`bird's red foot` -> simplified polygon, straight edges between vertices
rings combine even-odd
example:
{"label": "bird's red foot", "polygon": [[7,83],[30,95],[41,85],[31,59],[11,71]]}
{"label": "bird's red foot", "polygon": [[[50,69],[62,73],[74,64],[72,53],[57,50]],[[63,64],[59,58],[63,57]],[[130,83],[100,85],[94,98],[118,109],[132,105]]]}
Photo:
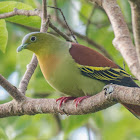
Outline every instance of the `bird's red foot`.
{"label": "bird's red foot", "polygon": [[59,109],[62,105],[62,103],[66,103],[68,100],[72,100],[76,98],[77,97],[61,97],[57,99],[56,98],[56,102],[60,101],[59,105]]}
{"label": "bird's red foot", "polygon": [[75,99],[74,98],[74,102],[76,103],[76,109],[78,105],[82,100],[83,100],[90,97],[91,96],[81,96],[83,97],[79,97]]}

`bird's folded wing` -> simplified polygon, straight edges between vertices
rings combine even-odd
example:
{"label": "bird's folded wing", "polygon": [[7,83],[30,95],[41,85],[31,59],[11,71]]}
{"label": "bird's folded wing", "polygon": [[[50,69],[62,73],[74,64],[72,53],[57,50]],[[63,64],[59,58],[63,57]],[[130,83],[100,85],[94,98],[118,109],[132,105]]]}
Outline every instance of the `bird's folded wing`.
{"label": "bird's folded wing", "polygon": [[114,81],[119,81],[125,77],[129,77],[131,76],[124,71],[125,70],[115,68],[105,67],[97,67],[89,66],[81,65],[77,64],[77,65],[80,70],[82,74],[83,75],[88,77],[90,78],[106,81],[112,81],[116,80]]}

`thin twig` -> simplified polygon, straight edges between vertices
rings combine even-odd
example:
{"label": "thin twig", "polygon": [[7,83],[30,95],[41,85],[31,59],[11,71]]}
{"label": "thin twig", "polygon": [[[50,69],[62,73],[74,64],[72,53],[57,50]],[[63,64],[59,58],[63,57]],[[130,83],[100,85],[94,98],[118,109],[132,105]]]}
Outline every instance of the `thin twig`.
{"label": "thin twig", "polygon": [[[70,28],[63,13],[61,9],[56,7],[50,6],[47,7],[53,8],[59,10],[63,18],[66,25],[70,32],[72,36],[76,42],[77,44],[78,42],[73,32]],[[58,14],[57,13],[57,15],[58,15]]]}
{"label": "thin twig", "polygon": [[60,35],[64,38],[67,40],[65,41],[68,41],[73,42],[70,37],[69,37],[65,34],[62,32],[57,28],[50,22],[49,26]]}
{"label": "thin twig", "polygon": [[50,22],[51,16],[49,15],[47,15],[47,21],[46,26],[46,30],[48,30]]}

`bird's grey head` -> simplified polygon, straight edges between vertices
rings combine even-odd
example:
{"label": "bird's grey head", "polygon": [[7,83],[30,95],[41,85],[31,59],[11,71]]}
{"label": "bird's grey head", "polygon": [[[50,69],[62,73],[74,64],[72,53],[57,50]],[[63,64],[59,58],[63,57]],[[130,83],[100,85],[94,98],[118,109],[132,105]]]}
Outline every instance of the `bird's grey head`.
{"label": "bird's grey head", "polygon": [[38,34],[40,34],[40,32],[32,32],[24,36],[23,41],[22,39],[22,44],[17,48],[17,52],[19,52],[23,50],[23,49],[27,49],[28,46],[36,42],[37,40]]}
{"label": "bird's grey head", "polygon": [[[61,40],[53,35],[52,35],[48,33],[37,32],[33,32],[31,33],[30,33],[24,36],[23,41],[22,39],[22,44],[17,48],[17,52],[19,52],[23,50],[23,49],[27,49],[31,51],[32,51],[37,54],[41,52],[43,53],[45,51],[52,51],[54,47],[55,48],[57,47],[58,49],[58,44],[60,44],[61,41],[61,43],[65,41]],[[62,46],[64,45],[59,45],[61,46]]]}

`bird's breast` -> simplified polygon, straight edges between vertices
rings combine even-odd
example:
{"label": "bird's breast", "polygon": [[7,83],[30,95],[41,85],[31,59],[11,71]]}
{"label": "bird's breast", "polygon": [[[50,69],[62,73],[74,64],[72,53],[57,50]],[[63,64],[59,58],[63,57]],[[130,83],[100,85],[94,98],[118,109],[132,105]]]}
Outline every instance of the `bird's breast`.
{"label": "bird's breast", "polygon": [[39,64],[42,72],[46,80],[48,81],[52,78],[54,74],[57,69],[58,64],[59,66],[59,61],[60,61],[58,57],[55,55],[51,55],[47,56],[44,56],[38,57]]}
{"label": "bird's breast", "polygon": [[[63,54],[63,57],[58,56],[58,57],[55,55],[46,56],[39,58],[38,59],[40,66],[42,72],[45,78],[52,87],[66,94],[76,96],[80,96],[84,95],[84,94],[80,88],[79,90],[78,81],[80,74],[80,72],[76,66],[75,67],[74,62],[68,54],[67,55]],[[72,95],[75,94],[76,92],[76,95]]]}

